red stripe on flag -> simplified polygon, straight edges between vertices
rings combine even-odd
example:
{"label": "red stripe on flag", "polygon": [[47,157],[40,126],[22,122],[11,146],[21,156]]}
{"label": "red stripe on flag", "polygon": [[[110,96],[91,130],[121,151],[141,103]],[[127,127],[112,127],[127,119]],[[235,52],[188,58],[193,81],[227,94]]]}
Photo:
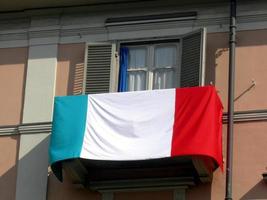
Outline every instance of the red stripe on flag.
{"label": "red stripe on flag", "polygon": [[174,120],[172,144],[171,155],[172,156],[190,155],[205,156],[210,157],[215,160],[220,167],[223,168],[222,151],[222,105],[214,87],[210,86],[204,87],[182,88],[176,90],[175,116]]}

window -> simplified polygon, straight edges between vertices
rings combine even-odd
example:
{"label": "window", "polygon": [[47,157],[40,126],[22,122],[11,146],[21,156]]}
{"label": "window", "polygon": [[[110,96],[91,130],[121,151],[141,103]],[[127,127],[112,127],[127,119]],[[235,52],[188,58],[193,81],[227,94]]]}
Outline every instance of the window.
{"label": "window", "polygon": [[178,74],[179,73],[178,62],[179,43],[177,42],[175,43],[158,43],[143,45],[127,45],[124,47],[128,48],[129,54],[128,58],[127,81],[128,91],[133,91],[151,89],[163,89],[168,88],[179,87],[179,80],[177,80]]}
{"label": "window", "polygon": [[[204,79],[205,69],[204,65],[205,61],[205,29],[201,29],[181,36],[176,38],[168,39],[161,38],[157,40],[148,40],[150,39],[140,42],[129,42],[125,43],[118,41],[120,43],[120,47],[125,47],[128,48],[127,68],[126,70],[127,78],[126,82],[128,91],[144,90],[149,89],[159,89],[179,87],[186,87],[204,85]],[[98,43],[95,44],[87,44],[86,49],[85,61],[84,86],[83,90],[85,94],[112,92],[116,92],[118,87],[119,60],[116,51],[119,47],[116,47],[115,43]]]}

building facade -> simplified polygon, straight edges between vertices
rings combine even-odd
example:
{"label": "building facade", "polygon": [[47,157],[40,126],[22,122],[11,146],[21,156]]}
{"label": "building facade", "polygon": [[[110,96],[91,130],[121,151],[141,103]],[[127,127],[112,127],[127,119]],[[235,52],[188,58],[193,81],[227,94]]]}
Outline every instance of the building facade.
{"label": "building facade", "polygon": [[[162,199],[166,200],[179,199],[217,200],[224,198],[225,184],[225,172],[218,169],[214,172],[212,181],[191,186],[130,189],[126,190],[92,191],[72,184],[68,174],[64,174],[64,183],[59,182],[48,165],[48,151],[54,96],[76,95],[93,92],[118,92],[120,51],[121,47],[127,47],[132,58],[129,62],[128,75],[128,90],[138,90],[186,86],[195,76],[199,85],[215,85],[222,100],[225,112],[227,112],[228,64],[229,3],[225,1],[156,1],[102,1],[79,2],[79,5],[69,1],[64,4],[36,4],[14,5],[4,4],[0,17],[0,89],[1,93],[0,104],[0,172],[0,199],[9,200],[100,199],[128,200],[135,199]],[[239,1],[237,12],[237,33],[235,97],[234,153],[233,184],[233,198],[242,200],[251,199],[267,199],[267,186],[261,174],[267,171],[267,158],[264,150],[267,143],[267,95],[265,91],[267,75],[267,56],[267,3],[263,1]],[[226,155],[226,126],[227,120],[225,116],[223,130],[224,134],[223,145],[224,158]],[[95,70],[88,67],[93,62],[99,62],[101,70]],[[191,68],[196,61],[199,68]],[[193,34],[199,34],[195,40]]]}

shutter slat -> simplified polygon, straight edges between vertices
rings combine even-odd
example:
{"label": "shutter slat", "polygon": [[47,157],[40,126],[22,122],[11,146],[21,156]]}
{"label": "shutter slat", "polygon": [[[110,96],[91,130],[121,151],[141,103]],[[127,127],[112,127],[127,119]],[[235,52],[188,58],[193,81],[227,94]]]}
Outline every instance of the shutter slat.
{"label": "shutter slat", "polygon": [[199,31],[188,35],[182,38],[182,50],[181,71],[181,84],[180,82],[181,87],[186,87],[199,86],[201,83],[200,77],[201,77],[202,70],[201,70],[203,66],[201,66],[202,61],[201,58],[203,54],[202,49],[203,49],[202,45],[203,35],[204,34],[202,30]]}
{"label": "shutter slat", "polygon": [[102,67],[100,66],[105,66],[110,64],[111,63],[106,61],[100,60],[96,61],[95,59],[94,62],[90,61],[91,62],[87,62],[89,66],[89,63],[92,67],[92,69]]}
{"label": "shutter slat", "polygon": [[112,48],[111,44],[107,44],[105,45],[96,45],[90,46],[89,44],[87,51],[87,66],[86,77],[85,90],[85,94],[89,94],[104,93],[109,92],[110,76],[110,72],[111,58]]}

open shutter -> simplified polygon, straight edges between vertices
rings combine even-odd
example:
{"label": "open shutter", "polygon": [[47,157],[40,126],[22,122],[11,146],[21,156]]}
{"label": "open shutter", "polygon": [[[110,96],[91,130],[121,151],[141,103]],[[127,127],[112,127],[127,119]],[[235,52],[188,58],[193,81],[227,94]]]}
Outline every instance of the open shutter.
{"label": "open shutter", "polygon": [[114,47],[112,44],[107,43],[105,44],[88,44],[86,47],[85,66],[84,81],[83,93],[86,94],[105,93],[109,92],[113,90],[111,85],[113,74],[114,52],[115,52]]}
{"label": "open shutter", "polygon": [[192,32],[183,36],[181,40],[182,49],[181,58],[181,78],[180,87],[182,87],[203,86],[205,81],[205,56],[206,36],[206,32],[204,28],[197,31]]}

